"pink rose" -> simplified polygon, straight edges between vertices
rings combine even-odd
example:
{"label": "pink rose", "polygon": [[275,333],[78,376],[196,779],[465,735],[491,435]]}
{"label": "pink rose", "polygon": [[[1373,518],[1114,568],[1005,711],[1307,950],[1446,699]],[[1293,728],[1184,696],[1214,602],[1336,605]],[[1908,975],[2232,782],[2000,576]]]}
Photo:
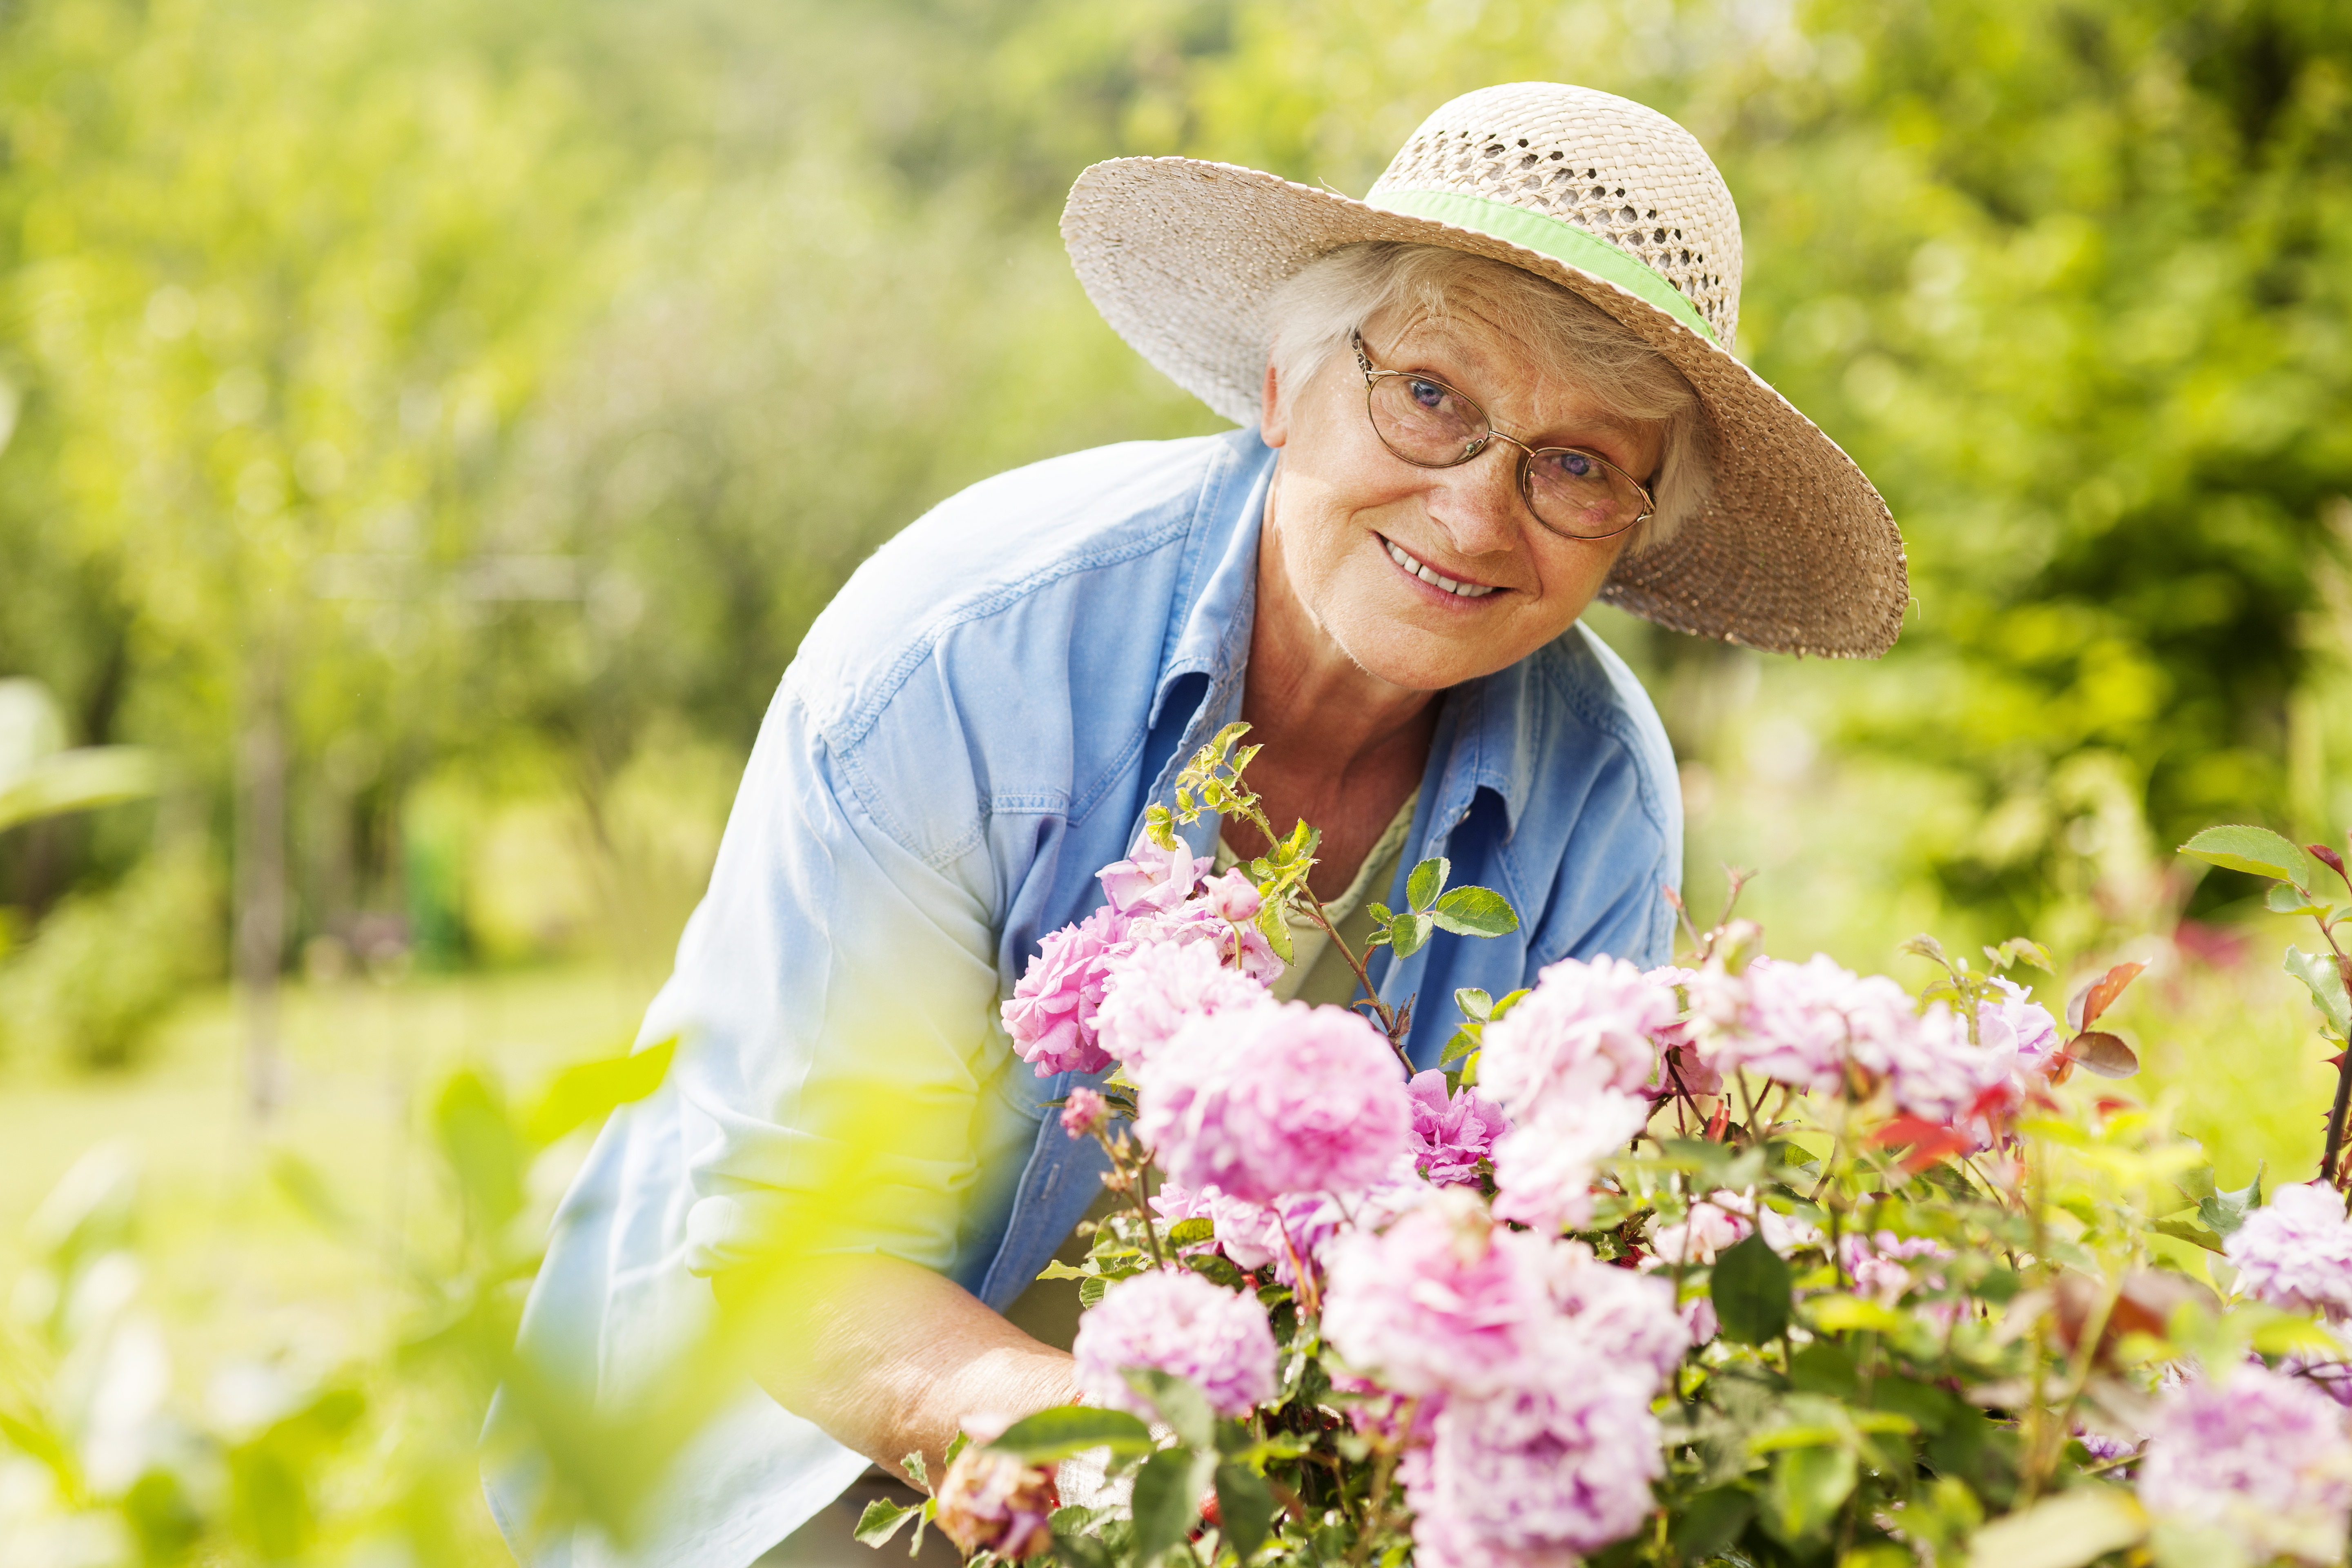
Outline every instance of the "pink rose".
{"label": "pink rose", "polygon": [[1497,1226],[1475,1198],[1458,1187],[1437,1194],[1378,1234],[1353,1230],[1335,1239],[1325,1250],[1329,1279],[1324,1296],[1323,1335],[1352,1368],[1406,1395],[1486,1394],[1507,1386],[1522,1370],[1526,1353],[1552,1311],[1547,1289],[1549,1239]]}
{"label": "pink rose", "polygon": [[1172,848],[1161,849],[1147,837],[1139,839],[1129,858],[1105,866],[1097,874],[1113,909],[1123,914],[1168,912],[1190,897],[1213,862],[1209,858],[1194,858],[1180,838]]}
{"label": "pink rose", "polygon": [[972,1443],[956,1458],[939,1485],[936,1523],[967,1556],[987,1548],[1008,1561],[1033,1557],[1052,1549],[1048,1516],[1061,1505],[1051,1468],[1027,1466],[1013,1456]]}
{"label": "pink rose", "polygon": [[1444,1072],[1434,1068],[1417,1073],[1408,1086],[1412,1100],[1412,1148],[1416,1169],[1435,1186],[1477,1184],[1479,1161],[1490,1158],[1495,1142],[1508,1127],[1500,1109],[1465,1087],[1449,1099]]}
{"label": "pink rose", "polygon": [[1223,965],[1211,942],[1136,942],[1132,951],[1108,961],[1106,990],[1095,1021],[1103,1049],[1132,1069],[1192,1018],[1266,1004],[1271,998],[1264,986],[1244,973]]}
{"label": "pink rose", "polygon": [[1238,867],[1207,882],[1203,889],[1204,900],[1219,917],[1238,925],[1246,925],[1255,920],[1262,907],[1262,900],[1256,889]]}
{"label": "pink rose", "polygon": [[1194,1020],[1151,1053],[1138,1072],[1140,1109],[1137,1131],[1171,1180],[1192,1189],[1215,1185],[1230,1196],[1265,1203],[1293,1193],[1357,1193],[1382,1178],[1408,1145],[1412,1111],[1404,1082],[1386,1039],[1362,1017],[1341,1008],[1269,1004]]}
{"label": "pink rose", "polygon": [[1108,1067],[1111,1059],[1097,1041],[1096,1015],[1104,997],[1109,962],[1129,950],[1123,920],[1107,908],[1045,937],[1010,999],[1001,1005],[1001,1016],[1019,1054],[1041,1078],[1065,1071],[1095,1072]]}
{"label": "pink rose", "polygon": [[1080,1087],[1072,1090],[1060,1115],[1060,1123],[1066,1134],[1075,1139],[1089,1135],[1107,1124],[1108,1118],[1108,1103],[1102,1095],[1090,1088]]}

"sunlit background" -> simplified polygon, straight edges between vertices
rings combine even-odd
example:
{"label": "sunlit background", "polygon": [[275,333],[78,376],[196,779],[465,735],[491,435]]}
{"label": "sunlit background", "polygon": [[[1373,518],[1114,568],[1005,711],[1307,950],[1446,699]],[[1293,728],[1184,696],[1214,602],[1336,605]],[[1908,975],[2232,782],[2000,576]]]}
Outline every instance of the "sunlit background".
{"label": "sunlit background", "polygon": [[[2169,847],[2210,821],[2251,820],[2341,843],[2352,789],[2352,13],[2337,0],[0,0],[0,1283],[16,1279],[0,1402],[0,1530],[58,1561],[500,1562],[469,1480],[483,1363],[430,1358],[460,1320],[493,1342],[585,1132],[530,1111],[553,1068],[624,1047],[701,885],[761,712],[807,624],[866,553],[937,500],[993,470],[1087,446],[1221,427],[1115,339],[1071,279],[1055,222],[1071,178],[1098,157],[1181,152],[1362,193],[1423,113],[1471,87],[1538,77],[1610,89],[1676,116],[1713,151],[1740,206],[1747,252],[1738,350],[1877,479],[1909,542],[1916,605],[1882,664],[1799,663],[1696,642],[1601,610],[1591,621],[1648,679],[1682,757],[1691,902],[1711,917],[1736,863],[1772,948],[1924,979],[1896,946],[1924,930],[1957,950],[2024,932],[2059,954],[2046,993],[2121,954],[2157,962],[2126,1023],[2151,1064],[2137,1093],[2197,1079],[2181,1113],[2233,1179],[2315,1157],[2324,1069],[2250,882],[2189,876]],[[165,1486],[164,1451],[213,1454]]]}

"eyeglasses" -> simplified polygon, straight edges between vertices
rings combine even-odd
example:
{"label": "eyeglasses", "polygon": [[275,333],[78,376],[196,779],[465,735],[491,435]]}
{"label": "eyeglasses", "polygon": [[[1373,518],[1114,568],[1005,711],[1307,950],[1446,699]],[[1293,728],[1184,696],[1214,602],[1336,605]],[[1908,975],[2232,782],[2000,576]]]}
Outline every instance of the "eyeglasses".
{"label": "eyeglasses", "polygon": [[1379,369],[1369,360],[1358,331],[1350,331],[1350,344],[1367,384],[1367,411],[1375,434],[1391,453],[1416,467],[1444,469],[1475,460],[1496,439],[1520,448],[1517,485],[1535,520],[1554,534],[1580,540],[1607,539],[1636,526],[1654,511],[1654,497],[1646,487],[1595,453],[1570,447],[1535,447],[1495,428],[1479,405],[1444,382],[1421,374]]}

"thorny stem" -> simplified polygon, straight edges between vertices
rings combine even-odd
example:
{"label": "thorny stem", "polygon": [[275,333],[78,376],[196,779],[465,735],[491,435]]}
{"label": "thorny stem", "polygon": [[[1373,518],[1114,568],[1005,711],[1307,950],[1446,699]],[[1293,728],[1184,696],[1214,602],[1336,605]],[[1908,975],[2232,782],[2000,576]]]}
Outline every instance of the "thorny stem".
{"label": "thorny stem", "polygon": [[1165,1269],[1170,1266],[1161,1247],[1148,1201],[1149,1162],[1139,1162],[1131,1173],[1127,1168],[1118,1145],[1113,1143],[1106,1128],[1097,1127],[1095,1135],[1111,1159],[1115,1174],[1118,1176],[1135,1208],[1156,1268]]}
{"label": "thorny stem", "polygon": [[[2352,1104],[2352,1044],[2348,1044],[2337,1062],[2338,1079],[2328,1120],[2320,1177],[2333,1185],[2338,1182],[2337,1164],[2342,1149],[2348,1104]],[[2340,982],[2345,986],[2347,995],[2352,995],[2352,958],[2348,958],[2335,938],[2330,921],[2322,916],[2316,920],[2322,936],[2334,954]]]}

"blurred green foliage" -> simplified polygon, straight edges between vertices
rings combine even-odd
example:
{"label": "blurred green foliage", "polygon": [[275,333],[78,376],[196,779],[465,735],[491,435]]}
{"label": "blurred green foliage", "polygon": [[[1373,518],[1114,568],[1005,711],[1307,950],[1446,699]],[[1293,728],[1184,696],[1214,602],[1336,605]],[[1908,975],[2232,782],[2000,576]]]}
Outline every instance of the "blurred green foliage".
{"label": "blurred green foliage", "polygon": [[[1808,0],[1804,3],[1271,0],[888,0],[850,10],[805,3],[386,7],[371,0],[16,0],[0,20],[0,670],[37,676],[63,697],[76,743],[144,742],[180,760],[215,849],[277,834],[289,846],[283,959],[318,935],[457,963],[529,949],[517,931],[586,921],[468,906],[466,837],[421,801],[472,800],[469,833],[517,786],[572,804],[588,858],[611,858],[606,806],[632,763],[698,744],[740,756],[803,627],[863,554],[941,494],[1008,464],[1103,441],[1215,427],[1102,328],[1066,273],[1053,220],[1070,175],[1098,156],[1186,152],[1361,191],[1423,112],[1471,86],[1541,76],[1620,90],[1681,118],[1712,148],[1742,205],[1748,251],[1740,350],[1864,462],[1906,530],[1918,608],[1884,666],[1795,669],[1611,622],[1658,689],[1683,752],[1734,805],[1828,756],[1910,817],[1847,877],[2001,931],[2060,919],[2080,947],[2124,927],[2118,865],[2176,908],[2147,852],[2214,818],[2255,817],[2315,832],[2352,818],[2352,683],[2341,565],[2352,530],[2352,14],[2326,0]],[[117,878],[144,849],[114,812],[0,836],[0,901],[42,915],[74,884]],[[1695,806],[1695,863],[1748,847]],[[275,765],[284,773],[278,816],[229,808]]]}

